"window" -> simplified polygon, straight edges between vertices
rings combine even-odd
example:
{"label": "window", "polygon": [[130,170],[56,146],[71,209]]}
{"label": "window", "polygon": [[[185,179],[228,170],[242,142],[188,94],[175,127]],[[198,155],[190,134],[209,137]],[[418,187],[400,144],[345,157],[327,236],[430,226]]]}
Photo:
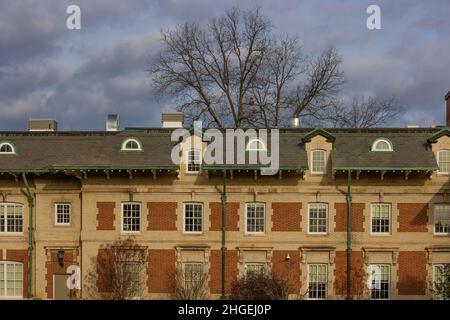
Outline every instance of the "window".
{"label": "window", "polygon": [[9,143],[3,142],[4,143],[0,143],[0,154],[15,154],[15,150],[13,145]]}
{"label": "window", "polygon": [[371,264],[373,265],[369,265],[368,272],[369,279],[370,293],[371,299],[378,300],[389,299],[390,295],[390,265]]}
{"label": "window", "polygon": [[138,232],[140,231],[141,217],[141,204],[139,203],[122,203],[122,231],[125,232]]}
{"label": "window", "polygon": [[448,293],[446,297],[442,295],[446,292],[448,292],[448,288],[450,280],[448,277],[449,277],[450,265],[446,265],[441,264],[437,265],[433,265],[433,285],[434,299],[438,300],[447,299],[449,298]]}
{"label": "window", "polygon": [[449,174],[450,172],[450,150],[442,150],[438,152],[438,162],[439,170],[438,172],[442,174]]}
{"label": "window", "polygon": [[247,277],[250,275],[260,275],[265,273],[266,271],[267,266],[266,263],[257,262],[259,263],[250,262],[252,263],[246,263],[245,266],[245,273]]}
{"label": "window", "polygon": [[378,139],[374,142],[373,142],[371,150],[374,151],[393,151],[393,147],[391,142],[387,139],[382,138]]}
{"label": "window", "polygon": [[23,268],[21,263],[11,262],[0,262],[0,297],[15,298],[23,298]]}
{"label": "window", "polygon": [[71,221],[71,205],[66,203],[57,203],[59,204],[55,204],[55,224],[58,225],[70,225]]}
{"label": "window", "polygon": [[308,233],[325,234],[327,233],[328,207],[328,205],[324,203],[314,203],[309,205]]}
{"label": "window", "polygon": [[203,204],[199,203],[184,203],[184,233],[202,233],[203,229]]}
{"label": "window", "polygon": [[246,233],[265,233],[265,204],[261,203],[246,203]]}
{"label": "window", "polygon": [[203,263],[197,262],[191,262],[187,263],[183,263],[183,268],[184,284],[185,288],[197,288],[202,284],[203,272]]}
{"label": "window", "polygon": [[19,204],[0,203],[0,233],[23,233],[23,206]]}
{"label": "window", "polygon": [[326,151],[324,150],[312,150],[311,155],[311,163],[312,173],[315,174],[322,174],[325,172],[326,162]]}
{"label": "window", "polygon": [[436,204],[434,207],[434,216],[435,230],[435,234],[450,235],[450,204]]}
{"label": "window", "polygon": [[327,264],[308,264],[308,299],[327,299]]}
{"label": "window", "polygon": [[127,139],[122,143],[121,150],[126,151],[142,151],[142,146],[140,142],[136,139],[132,138],[128,139]]}
{"label": "window", "polygon": [[371,209],[371,233],[390,234],[390,224],[391,208],[391,204],[385,204],[380,203],[376,204],[372,204]]}
{"label": "window", "polygon": [[128,289],[131,297],[136,297],[136,298],[140,297],[141,289],[141,277],[142,263],[130,261],[122,262],[122,268],[123,280],[126,285],[129,285]]}
{"label": "window", "polygon": [[187,153],[187,160],[186,165],[187,163],[187,167],[186,169],[188,173],[198,173],[200,170],[201,160],[200,155],[200,151],[196,149],[192,149],[194,150],[189,150]]}
{"label": "window", "polygon": [[246,150],[249,151],[266,151],[266,147],[264,142],[262,140],[258,139],[252,139],[248,142]]}

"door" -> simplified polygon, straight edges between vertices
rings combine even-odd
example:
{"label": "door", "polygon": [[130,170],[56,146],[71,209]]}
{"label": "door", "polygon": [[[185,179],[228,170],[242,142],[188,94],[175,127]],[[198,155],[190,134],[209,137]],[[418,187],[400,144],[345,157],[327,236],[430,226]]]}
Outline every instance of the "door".
{"label": "door", "polygon": [[54,274],[53,283],[53,290],[54,294],[53,296],[55,300],[70,300],[71,298],[70,294],[70,290],[67,285],[67,281],[70,275],[68,274]]}

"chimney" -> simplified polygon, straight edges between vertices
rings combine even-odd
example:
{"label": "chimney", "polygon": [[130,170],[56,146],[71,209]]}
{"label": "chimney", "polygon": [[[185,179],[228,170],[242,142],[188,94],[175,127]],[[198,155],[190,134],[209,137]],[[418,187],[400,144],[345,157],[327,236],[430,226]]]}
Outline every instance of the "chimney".
{"label": "chimney", "polygon": [[117,114],[109,114],[108,116],[107,114],[106,127],[106,131],[109,132],[115,132],[119,130],[119,115]]}
{"label": "chimney", "polygon": [[300,119],[298,117],[294,117],[290,119],[290,127],[293,128],[299,128],[300,126]]}
{"label": "chimney", "polygon": [[446,126],[449,127],[450,127],[450,91],[445,95],[446,105]]}
{"label": "chimney", "polygon": [[53,132],[57,130],[57,123],[55,119],[29,119],[28,124],[28,131],[33,132]]}
{"label": "chimney", "polygon": [[181,112],[174,112],[170,113],[163,113],[162,116],[162,127],[165,128],[183,128],[184,116],[185,115]]}

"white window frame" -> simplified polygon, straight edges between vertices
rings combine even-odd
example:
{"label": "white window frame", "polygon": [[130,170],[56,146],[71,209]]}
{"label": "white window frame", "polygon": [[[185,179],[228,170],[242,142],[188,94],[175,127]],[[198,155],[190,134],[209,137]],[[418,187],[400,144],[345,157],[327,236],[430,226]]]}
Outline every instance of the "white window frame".
{"label": "white window frame", "polygon": [[[387,203],[382,202],[378,203],[371,203],[370,208],[370,234],[375,236],[380,235],[382,236],[391,235],[392,231],[392,205],[391,203]],[[389,207],[389,231],[387,232],[374,232],[373,229],[373,212],[374,214],[373,208],[378,205],[384,205]]]}
{"label": "white window frame", "polygon": [[[4,287],[3,292],[0,292],[0,300],[3,299],[23,299],[23,295],[24,277],[23,263],[14,261],[0,261],[0,265],[4,265],[3,275]],[[14,296],[7,295],[7,265],[20,265],[22,270],[21,269],[22,277],[21,281],[22,283],[22,287],[20,291],[20,295],[12,295]]]}
{"label": "white window frame", "polygon": [[[307,224],[307,234],[320,235],[326,235],[328,234],[329,226],[329,207],[328,203],[319,202],[316,202],[312,203],[308,203],[308,207]],[[325,206],[326,210],[326,230],[325,232],[321,232],[317,231],[318,232],[310,231],[310,213],[311,207],[318,206],[316,205],[321,205]]]}
{"label": "white window frame", "polygon": [[[267,226],[267,217],[266,204],[262,202],[247,202],[245,206],[245,234],[258,234],[260,235],[265,234]],[[262,205],[264,210],[264,216],[263,231],[248,231],[248,207],[255,205]]]}
{"label": "white window frame", "polygon": [[2,147],[6,145],[10,147],[11,148],[11,152],[4,152],[0,151],[0,153],[1,154],[6,155],[4,154],[9,155],[11,155],[16,154],[14,145],[11,143],[7,142],[3,142],[1,143],[0,144],[0,150],[1,150]]}
{"label": "white window frame", "polygon": [[[200,172],[201,170],[201,151],[197,149],[190,149],[186,151],[186,173],[192,174],[196,174]],[[197,170],[190,170],[189,167],[190,164],[197,165],[198,165],[199,169]],[[192,160],[191,161],[190,156],[193,152],[194,156],[194,159]]]}
{"label": "white window frame", "polygon": [[441,162],[440,158],[442,153],[447,152],[449,152],[450,154],[450,150],[448,149],[442,149],[444,150],[439,150],[437,153],[437,160],[439,169],[438,169],[437,173],[440,175],[450,175],[450,170],[448,171],[441,171],[441,167],[440,162]]}
{"label": "white window frame", "polygon": [[374,264],[369,264],[368,268],[368,272],[374,266],[382,267],[383,266],[387,266],[389,271],[388,284],[387,298],[372,298],[372,290],[374,289],[369,289],[369,296],[370,300],[390,300],[391,296],[392,276],[392,268],[390,264],[380,263],[372,263]]}
{"label": "white window frame", "polygon": [[[267,151],[266,145],[263,140],[256,138],[252,139],[251,138],[247,144],[246,151]],[[254,145],[256,142],[256,147],[253,147],[253,143]]]}
{"label": "white window frame", "polygon": [[[328,268],[328,264],[324,263],[308,263],[307,268],[307,286],[308,294],[307,299],[310,300],[326,300],[328,297],[328,282],[329,278],[328,273],[329,272]],[[310,267],[314,265],[315,266],[325,266],[326,272],[326,278],[325,285],[326,283],[325,292],[325,297],[323,298],[313,298],[309,297],[309,293],[310,277]]]}
{"label": "white window frame", "polygon": [[[54,205],[55,211],[55,226],[70,226],[72,221],[72,212],[71,203],[64,203],[60,202],[62,203],[55,203],[55,207]],[[58,207],[60,206],[68,206],[69,210],[68,214],[69,218],[69,222],[58,222]],[[62,213],[63,215],[66,213]]]}
{"label": "white window frame", "polygon": [[[142,228],[142,206],[140,202],[135,202],[131,201],[133,202],[122,202],[121,205],[121,233],[126,234],[137,234],[141,232]],[[128,231],[130,230],[124,230],[124,206],[127,205],[138,205],[139,207],[139,230],[134,230]]]}
{"label": "white window frame", "polygon": [[[377,138],[373,143],[371,149],[371,151],[382,152],[392,152],[393,150],[393,145],[391,141],[385,138]],[[384,142],[388,145],[388,149],[378,149],[377,146],[379,142]]]}
{"label": "white window frame", "polygon": [[[247,262],[244,264],[245,276],[247,277],[249,276],[251,267],[257,267],[262,269],[262,273],[260,274],[264,274],[267,273],[268,269],[268,264],[265,262]],[[255,273],[258,274],[258,272]]]}
{"label": "white window frame", "polygon": [[[186,202],[184,203],[183,204],[183,233],[186,234],[203,234],[204,230],[204,207],[203,203],[197,202]],[[200,205],[201,207],[201,230],[199,231],[187,231],[186,228],[186,207],[190,205]],[[194,217],[193,217],[189,219],[194,219]]]}
{"label": "white window frame", "polygon": [[[185,289],[188,282],[187,279],[186,278],[186,266],[188,265],[192,265],[201,266],[200,269],[200,275],[198,281],[200,283],[202,279],[202,276],[204,276],[205,270],[205,265],[203,262],[193,261],[189,261],[187,262],[183,262],[182,264],[183,282]],[[196,282],[191,279],[189,282],[192,283],[193,283]]]}
{"label": "white window frame", "polygon": [[450,211],[450,203],[435,203],[433,207],[433,227],[434,235],[441,236],[449,236],[450,234],[450,226],[447,226],[448,230],[448,232],[437,232],[436,229],[436,217],[435,219],[436,211],[436,207],[439,206],[444,206],[449,208],[448,210]]}
{"label": "white window frame", "polygon": [[[141,151],[143,150],[141,142],[138,139],[134,138],[126,138],[128,139],[124,140],[121,146],[121,150],[124,151]],[[135,142],[138,146],[138,148],[127,148],[126,145],[130,142]]]}
{"label": "white window frame", "polygon": [[[314,149],[312,150],[311,151],[311,173],[315,175],[322,175],[326,173],[327,167],[327,151],[322,149]],[[317,153],[319,153],[323,154],[323,171],[318,171],[314,170],[314,156]]]}
{"label": "white window frame", "polygon": [[[24,207],[22,204],[16,203],[10,203],[6,202],[4,203],[0,203],[0,207],[3,207],[4,213],[3,221],[4,225],[4,231],[0,231],[0,235],[22,235],[24,230]],[[7,223],[7,215],[6,208],[9,206],[14,206],[21,207],[22,216],[21,217],[22,222],[21,227],[22,231],[7,231],[8,226]]]}

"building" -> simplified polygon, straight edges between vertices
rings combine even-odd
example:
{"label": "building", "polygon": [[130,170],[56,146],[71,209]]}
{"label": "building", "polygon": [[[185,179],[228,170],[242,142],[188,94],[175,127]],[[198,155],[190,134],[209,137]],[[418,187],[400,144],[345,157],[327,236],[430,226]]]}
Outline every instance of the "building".
{"label": "building", "polygon": [[[171,150],[178,142],[171,142],[171,132],[181,126],[180,114],[164,114],[162,128],[134,128],[118,131],[117,119],[109,117],[106,132],[57,132],[54,120],[31,122],[29,132],[0,132],[0,298],[64,298],[69,290],[65,286],[69,265],[81,266],[82,289],[76,295],[83,298],[85,277],[104,244],[133,235],[147,252],[145,298],[170,298],[172,275],[177,266],[204,271],[208,276],[208,286],[212,298],[219,298],[222,290],[222,204],[226,206],[225,268],[224,289],[227,294],[233,280],[249,271],[269,269],[289,277],[292,297],[344,299],[349,289],[354,298],[377,299],[429,299],[433,297],[432,289],[442,264],[450,263],[450,95],[447,93],[447,126],[429,128],[325,129],[296,128],[280,129],[280,171],[275,175],[261,175],[260,165],[204,165],[195,150],[183,150],[182,164],[176,166],[171,160]],[[379,285],[366,291],[366,277],[358,278],[361,271],[375,272]],[[209,142],[200,138],[201,146]],[[192,134],[192,140],[203,136]],[[256,141],[256,149],[263,147]]]}

